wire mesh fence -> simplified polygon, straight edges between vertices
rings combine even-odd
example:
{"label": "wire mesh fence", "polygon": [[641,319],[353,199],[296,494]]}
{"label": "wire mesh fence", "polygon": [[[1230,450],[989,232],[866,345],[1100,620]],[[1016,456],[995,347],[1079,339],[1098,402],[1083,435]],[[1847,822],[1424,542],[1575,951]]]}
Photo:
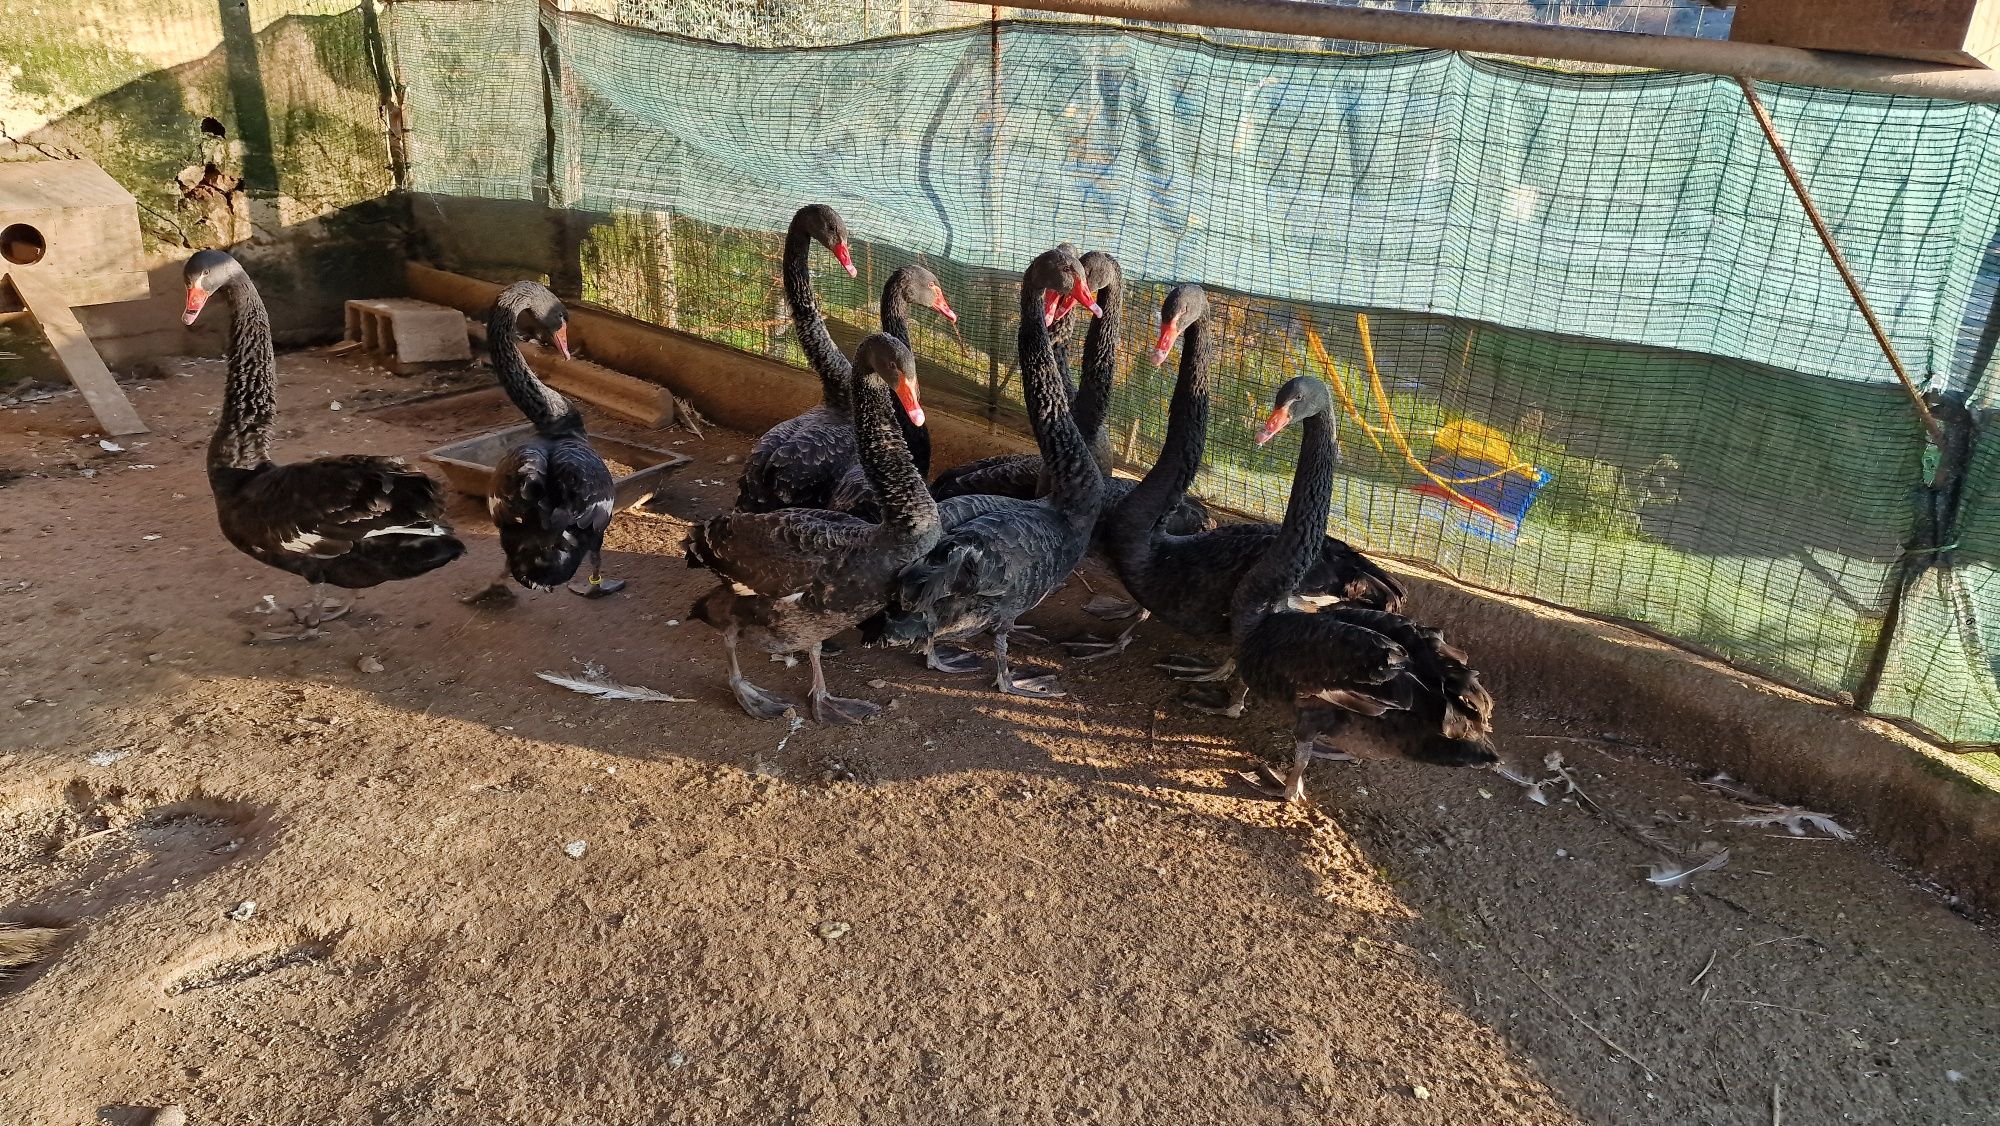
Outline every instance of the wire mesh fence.
{"label": "wire mesh fence", "polygon": [[[1289,447],[1251,443],[1254,410],[1291,374],[1318,373],[1343,392],[1341,533],[1375,551],[1430,564],[1467,581],[1638,625],[1792,685],[1857,702],[1967,749],[2000,742],[2000,692],[1983,633],[2000,612],[2000,456],[1975,443],[1966,471],[1938,471],[1917,421],[1730,81],[1673,74],[1588,74],[1438,53],[1251,48],[1141,27],[1000,19],[969,5],[807,6],[771,40],[842,43],[810,50],[743,46],[757,20],[786,20],[783,5],[749,8],[638,0],[567,11],[522,0],[404,0],[386,24],[404,104],[416,218],[441,264],[494,277],[543,273],[593,303],[797,364],[778,282],[778,232],[801,203],[833,203],[857,236],[859,279],[818,269],[821,297],[848,342],[874,324],[873,299],[890,270],[912,260],[932,267],[963,317],[958,334],[920,317],[916,331],[927,396],[1006,422],[1020,409],[1010,325],[1020,264],[1060,239],[1118,254],[1129,282],[1125,356],[1140,356],[1165,285],[1198,279],[1216,293],[1223,344],[1203,492],[1226,507],[1275,516],[1289,484]],[[1769,86],[1763,93],[1903,357],[1934,394],[1972,402],[1961,431],[1976,440],[1985,418],[1974,287],[2000,221],[1991,107]],[[1172,373],[1137,364],[1122,372],[1110,427],[1122,462],[1143,468],[1157,450]]]}

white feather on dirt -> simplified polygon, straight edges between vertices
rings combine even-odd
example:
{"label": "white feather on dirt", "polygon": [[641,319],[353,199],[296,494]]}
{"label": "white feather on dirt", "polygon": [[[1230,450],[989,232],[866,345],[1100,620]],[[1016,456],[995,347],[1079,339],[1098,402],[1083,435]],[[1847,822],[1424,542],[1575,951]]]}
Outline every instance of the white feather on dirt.
{"label": "white feather on dirt", "polygon": [[1504,761],[1496,761],[1489,768],[1492,772],[1522,788],[1527,799],[1537,804],[1548,805],[1550,800],[1543,788],[1544,782],[1532,779],[1511,764]]}
{"label": "white feather on dirt", "polygon": [[616,683],[605,678],[601,667],[593,664],[585,666],[585,678],[574,678],[547,671],[536,673],[540,679],[575,692],[606,700],[620,700],[650,702],[695,702],[690,699],[677,697],[645,687]]}
{"label": "white feather on dirt", "polygon": [[1661,862],[1653,863],[1647,881],[1655,886],[1669,889],[1682,887],[1695,874],[1720,869],[1729,859],[1729,851],[1725,849],[1700,864],[1688,867]]}
{"label": "white feather on dirt", "polygon": [[1792,836],[1808,836],[1808,829],[1816,829],[1828,837],[1842,841],[1853,840],[1855,834],[1836,823],[1831,816],[1792,805],[1751,806],[1753,813],[1749,816],[1731,819],[1731,824],[1758,827],[1783,826]]}

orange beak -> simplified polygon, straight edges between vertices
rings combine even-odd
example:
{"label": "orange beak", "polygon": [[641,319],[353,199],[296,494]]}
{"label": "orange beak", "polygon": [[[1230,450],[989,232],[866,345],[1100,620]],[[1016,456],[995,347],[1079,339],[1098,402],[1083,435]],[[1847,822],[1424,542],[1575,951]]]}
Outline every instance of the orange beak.
{"label": "orange beak", "polygon": [[935,291],[932,308],[950,323],[957,324],[958,316],[950,305],[941,289]]}
{"label": "orange beak", "polygon": [[192,325],[199,316],[211,294],[197,286],[189,285],[186,290],[186,299],[183,317],[183,325]]}
{"label": "orange beak", "polygon": [[1152,358],[1155,366],[1164,365],[1179,335],[1179,325],[1175,322],[1170,321],[1162,325],[1158,339],[1152,351]]}
{"label": "orange beak", "polygon": [[905,413],[914,425],[922,427],[925,423],[925,415],[919,399],[917,384],[913,377],[899,377],[894,386],[894,391]]}
{"label": "orange beak", "polygon": [[1288,425],[1291,420],[1291,409],[1289,405],[1281,405],[1272,411],[1255,440],[1257,446],[1262,446]]}
{"label": "orange beak", "polygon": [[556,327],[552,334],[552,338],[555,346],[564,359],[568,360],[572,358],[567,332],[567,324]]}
{"label": "orange beak", "polygon": [[850,248],[845,241],[834,244],[832,251],[837,260],[851,278],[858,276],[856,268],[852,261]]}

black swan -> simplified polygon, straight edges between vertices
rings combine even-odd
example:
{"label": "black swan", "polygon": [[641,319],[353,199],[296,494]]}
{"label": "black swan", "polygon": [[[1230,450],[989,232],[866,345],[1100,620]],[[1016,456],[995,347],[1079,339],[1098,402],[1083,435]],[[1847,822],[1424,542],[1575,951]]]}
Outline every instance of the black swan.
{"label": "black swan", "polygon": [[782,281],[799,343],[822,386],[822,403],[767,430],[751,448],[740,483],[736,511],[763,512],[789,507],[824,507],[839,477],[854,460],[854,436],[849,412],[849,364],[830,336],[812,290],[809,266],[810,243],[818,241],[832,253],[851,277],[855,275],[844,222],[830,206],[815,204],[801,208],[790,222],[782,252]]}
{"label": "black swan", "polygon": [[[1154,362],[1163,362],[1178,339],[1182,345],[1181,363],[1169,410],[1167,432],[1158,461],[1122,501],[1099,519],[1099,540],[1121,582],[1142,608],[1141,621],[1150,613],[1190,637],[1215,641],[1229,638],[1231,603],[1245,574],[1270,552],[1282,534],[1279,526],[1267,523],[1235,523],[1191,535],[1175,534],[1169,518],[1199,472],[1208,421],[1210,370],[1216,348],[1210,332],[1208,300],[1201,286],[1189,284],[1171,289],[1163,302]],[[1370,608],[1395,612],[1406,597],[1401,584],[1367,557],[1339,539],[1324,535],[1298,589],[1302,596],[1335,598]],[[1218,666],[1195,657],[1177,655],[1163,665],[1197,680],[1224,680],[1234,671],[1228,661]],[[1113,642],[1072,642],[1067,647],[1083,661],[1109,656],[1130,645],[1137,622]]]}
{"label": "black swan", "polygon": [[1257,440],[1260,446],[1289,423],[1302,420],[1304,434],[1281,533],[1244,577],[1231,612],[1231,635],[1243,682],[1249,692],[1293,705],[1295,749],[1290,772],[1281,785],[1267,766],[1255,783],[1264,792],[1293,802],[1303,797],[1306,765],[1315,757],[1353,760],[1348,750],[1375,749],[1442,766],[1479,766],[1497,762],[1490,738],[1493,701],[1462,653],[1445,643],[1442,634],[1391,613],[1347,604],[1306,611],[1297,600],[1306,576],[1320,561],[1330,509],[1335,452],[1329,391],[1317,377],[1301,376],[1280,387],[1271,414]]}
{"label": "black swan", "polygon": [[[907,265],[893,272],[884,286],[881,299],[881,331],[910,346],[909,312],[912,302],[922,302],[953,325],[958,319],[934,273],[919,265]],[[898,383],[895,404],[900,428],[914,464],[921,476],[928,476],[931,457],[930,437],[913,377],[907,388]],[[864,468],[857,459],[847,470],[833,490],[828,506],[831,510],[848,512],[871,522],[881,518],[879,505]]]}
{"label": "black swan", "polygon": [[[1016,681],[1010,673],[1006,641],[1018,618],[1063,584],[1086,553],[1104,492],[1104,477],[1071,417],[1047,328],[1055,304],[1068,293],[1093,314],[1100,312],[1079,261],[1066,246],[1037,257],[1024,274],[1017,345],[1028,412],[1052,484],[1049,494],[1039,500],[978,496],[954,498],[940,507],[946,533],[925,557],[904,569],[882,624],[886,641],[921,644],[931,667],[967,672],[963,665],[939,661],[935,643],[991,630],[995,637],[996,685],[1002,693],[1043,697],[1061,696],[1052,676]],[[961,520],[951,509],[968,506],[980,513]]]}
{"label": "black swan", "polygon": [[[1080,258],[1102,313],[1091,322],[1085,337],[1081,381],[1068,396],[1075,424],[1090,445],[1092,455],[1107,477],[1102,511],[1107,512],[1129,492],[1136,482],[1110,475],[1112,456],[1105,425],[1117,371],[1117,351],[1121,338],[1123,291],[1122,268],[1111,254],[1092,250]],[[977,459],[942,472],[932,484],[932,495],[942,500],[963,496],[992,495],[1025,500],[1037,498],[1048,490],[1040,454],[1008,454]],[[1073,295],[1064,295],[1054,308],[1050,327],[1057,363],[1068,389],[1067,345],[1072,334],[1072,312],[1078,303]],[[1169,528],[1178,534],[1190,534],[1214,526],[1210,514],[1197,498],[1184,497],[1170,517]]]}
{"label": "black swan", "polygon": [[569,354],[565,308],[549,290],[535,282],[514,283],[500,294],[488,318],[488,342],[492,364],[503,390],[535,427],[535,434],[511,448],[496,465],[489,506],[506,558],[506,575],[474,600],[512,594],[504,584],[506,576],[531,589],[547,590],[569,582],[587,556],[591,565],[587,583],[569,589],[587,597],[605,597],[623,588],[623,581],[602,578],[602,542],[614,512],[615,488],[610,470],[588,441],[581,413],[563,396],[541,382],[523,358],[515,335],[525,314],[567,359]]}
{"label": "black swan", "polygon": [[763,514],[729,513],[692,528],[686,551],[688,566],[715,570],[726,581],[698,600],[690,614],[721,630],[729,660],[729,684],[744,711],[756,718],[778,718],[791,705],[747,682],[738,658],[739,641],[776,656],[806,651],[812,667],[811,710],[822,723],[856,723],[881,710],[875,704],[828,694],[820,658],[820,643],[882,609],[900,572],[932,548],[940,534],[937,506],[927,492],[897,428],[888,381],[913,379],[915,360],[906,345],[883,333],[862,341],[851,367],[857,446],[886,518],[875,524],[844,513],[798,508]]}
{"label": "black swan", "polygon": [[398,458],[345,454],[279,466],[268,457],[275,412],[276,361],[267,311],[250,278],[235,259],[220,250],[202,250],[186,262],[184,323],[192,325],[214,295],[225,294],[231,307],[228,384],[219,424],[209,446],[207,468],[221,529],[231,545],[260,562],[297,575],[312,584],[308,603],[293,612],[298,628],[260,632],[257,640],[304,640],[318,636],[318,625],[346,612],[347,606],[323,601],[324,585],[360,589],[424,574],[456,559],[466,550],[442,519],[444,496],[440,484]]}

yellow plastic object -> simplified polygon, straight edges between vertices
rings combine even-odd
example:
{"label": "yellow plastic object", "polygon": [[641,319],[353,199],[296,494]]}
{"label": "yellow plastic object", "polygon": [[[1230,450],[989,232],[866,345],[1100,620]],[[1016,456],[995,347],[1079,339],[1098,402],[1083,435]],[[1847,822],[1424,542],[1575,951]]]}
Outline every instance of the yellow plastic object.
{"label": "yellow plastic object", "polygon": [[1502,433],[1473,420],[1459,420],[1446,424],[1434,435],[1434,445],[1436,449],[1455,456],[1479,460],[1496,465],[1515,465],[1516,461],[1510,444]]}

